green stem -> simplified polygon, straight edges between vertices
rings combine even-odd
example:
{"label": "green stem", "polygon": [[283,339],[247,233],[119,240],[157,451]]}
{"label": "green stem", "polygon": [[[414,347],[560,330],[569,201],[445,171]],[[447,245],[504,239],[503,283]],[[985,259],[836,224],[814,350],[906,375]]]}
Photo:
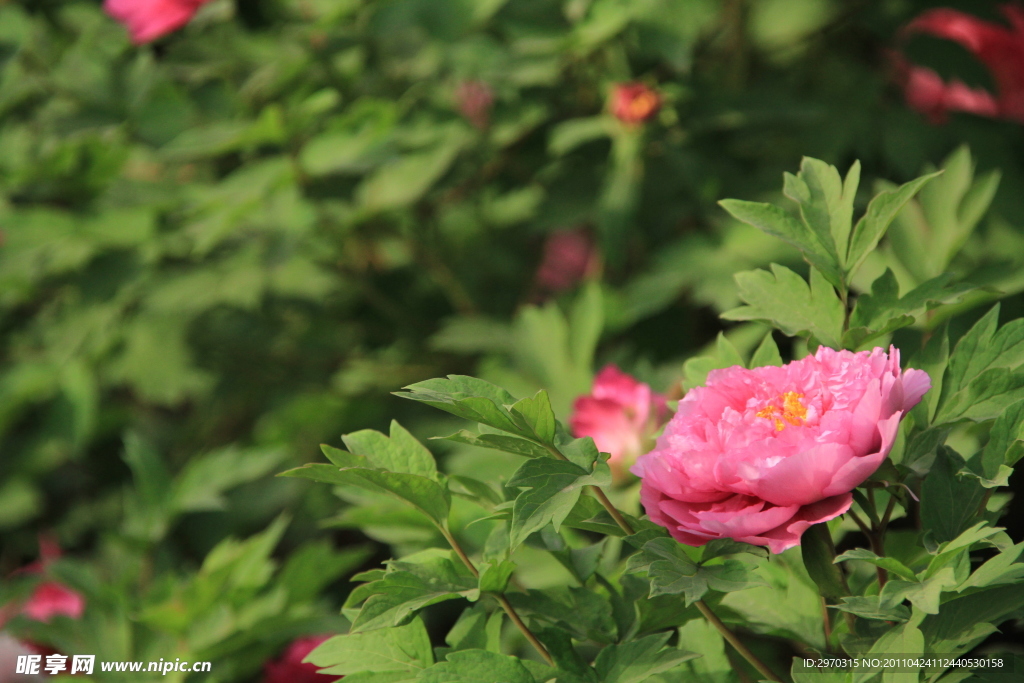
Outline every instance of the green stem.
{"label": "green stem", "polygon": [[779,683],[783,680],[753,654],[739,639],[711,610],[703,600],[698,600],[695,604],[709,623],[717,629],[720,633],[736,650],[742,656],[763,676],[767,679]]}
{"label": "green stem", "polygon": [[[503,593],[498,593],[494,596],[510,619],[523,635],[533,646],[549,666],[556,667],[555,662],[545,647],[526,625]],[[445,538],[464,564],[475,577],[479,578],[479,571],[472,562],[461,546],[451,533],[446,529],[438,527]]]}
{"label": "green stem", "polygon": [[[695,604],[708,622],[712,624],[731,645],[759,672],[769,680],[781,683],[782,679],[773,672],[750,651],[726,625],[717,617],[703,600],[698,600]],[[591,492],[605,508],[623,531],[628,535],[632,535],[636,532],[624,517],[610,501],[602,489],[596,486],[588,486]],[[568,460],[557,448],[548,444],[542,444],[556,459]]]}

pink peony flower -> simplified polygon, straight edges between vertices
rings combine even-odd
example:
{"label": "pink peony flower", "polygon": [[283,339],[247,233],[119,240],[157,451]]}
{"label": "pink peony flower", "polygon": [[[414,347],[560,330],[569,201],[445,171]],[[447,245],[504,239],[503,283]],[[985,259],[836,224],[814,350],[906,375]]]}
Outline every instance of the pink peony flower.
{"label": "pink peony flower", "polygon": [[686,394],[653,451],[641,457],[631,471],[642,478],[641,500],[648,515],[682,543],[697,547],[713,539],[726,537],[757,545],[766,545],[775,554],[797,545],[806,528],[845,513],[852,501],[851,491],[876,471],[891,450],[900,420],[931,387],[927,373],[912,369],[901,373],[898,349],[855,353],[820,347],[815,355],[780,367],[770,366],[748,370],[738,366],[709,372],[707,387],[697,387]]}
{"label": "pink peony flower", "polygon": [[616,480],[623,481],[629,468],[646,448],[648,443],[664,423],[668,413],[665,397],[652,391],[649,385],[640,382],[609,364],[596,377],[590,394],[576,399],[569,421],[572,432],[576,437],[591,436],[599,450],[610,454],[609,464]]}
{"label": "pink peony flower", "polygon": [[559,292],[573,288],[584,278],[600,269],[600,255],[589,233],[583,228],[557,231],[549,235],[544,245],[540,264],[536,276],[536,283],[539,288],[548,292]]}
{"label": "pink peony flower", "polygon": [[1024,122],[1024,7],[1016,3],[1007,3],[998,8],[1008,20],[1010,27],[994,23],[948,8],[935,8],[921,14],[903,28],[903,36],[920,33],[955,41],[967,49],[989,68],[997,87],[998,97],[980,88],[971,88],[957,79],[946,84],[937,73],[927,68],[911,65],[900,55],[895,55],[897,74],[903,86],[908,106],[927,115],[934,122],[943,122],[948,111],[962,111],[984,116]]}
{"label": "pink peony flower", "polygon": [[310,663],[303,663],[303,659],[319,645],[331,636],[325,635],[297,639],[292,642],[279,659],[269,662],[265,665],[263,683],[331,683],[342,678],[329,678],[318,673],[318,667]]}
{"label": "pink peony flower", "polygon": [[661,97],[657,91],[641,83],[624,83],[616,85],[613,91],[610,105],[612,113],[617,119],[627,124],[638,124],[648,120],[656,114],[661,106]]}
{"label": "pink peony flower", "polygon": [[147,43],[176,30],[187,24],[200,7],[211,0],[105,0],[104,9],[107,14],[127,26],[134,43],[139,44]]}

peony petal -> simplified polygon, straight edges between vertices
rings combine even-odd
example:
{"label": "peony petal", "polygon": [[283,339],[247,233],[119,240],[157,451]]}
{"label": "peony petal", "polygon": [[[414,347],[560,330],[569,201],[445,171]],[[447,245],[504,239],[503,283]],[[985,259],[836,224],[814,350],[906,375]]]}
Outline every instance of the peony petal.
{"label": "peony petal", "polygon": [[849,492],[862,483],[876,471],[892,449],[898,429],[902,413],[898,413],[887,420],[880,423],[875,427],[880,437],[879,451],[868,455],[856,457],[847,462],[844,466],[835,471],[831,481],[823,490],[824,496],[832,496]]}
{"label": "peony petal", "polygon": [[834,474],[856,455],[847,444],[833,443],[822,443],[784,459],[774,466],[762,472],[760,479],[753,483],[754,494],[761,498],[778,506],[806,505],[826,497],[824,490],[832,482]]}
{"label": "peony petal", "polygon": [[916,369],[907,369],[902,376],[902,380],[904,399],[902,410],[905,412],[910,410],[916,406],[927,392],[931,389],[931,381],[929,376],[926,372]]}
{"label": "peony petal", "polygon": [[835,496],[801,508],[793,518],[776,528],[765,533],[735,539],[740,541],[757,545],[767,545],[772,554],[779,554],[799,544],[802,535],[811,525],[830,520],[846,512],[852,504],[852,494],[848,493],[843,495]]}

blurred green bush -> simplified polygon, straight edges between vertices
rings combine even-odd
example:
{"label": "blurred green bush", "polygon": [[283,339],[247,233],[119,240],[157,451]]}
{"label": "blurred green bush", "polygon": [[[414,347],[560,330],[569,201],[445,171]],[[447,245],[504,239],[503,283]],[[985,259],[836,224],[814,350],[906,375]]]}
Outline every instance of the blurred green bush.
{"label": "blurred green bush", "polygon": [[[681,362],[706,346],[720,329],[714,315],[737,305],[732,273],[775,262],[800,269],[799,254],[720,211],[719,197],[774,198],[780,175],[807,154],[841,165],[862,159],[865,198],[876,181],[905,181],[968,142],[975,158],[960,153],[958,181],[936,200],[964,201],[977,166],[1003,172],[991,215],[981,219],[1000,179],[991,175],[958,214],[981,236],[963,249],[954,240],[935,265],[916,261],[934,217],[927,203],[902,216],[882,259],[864,268],[872,276],[892,266],[905,289],[948,268],[993,290],[969,304],[1024,290],[1023,136],[1018,125],[963,116],[937,128],[905,108],[887,73],[884,54],[900,24],[934,2],[814,0],[213,0],[182,30],[146,47],[132,47],[123,28],[89,0],[0,1],[0,573],[5,575],[36,555],[36,533],[54,529],[65,547],[88,554],[108,543],[158,557],[161,572],[194,566],[225,536],[254,534],[286,508],[295,516],[283,550],[319,534],[313,522],[336,507],[331,494],[268,474],[309,459],[319,443],[397,415],[425,435],[443,433],[445,424],[387,393],[420,379],[473,370],[518,392],[546,385],[562,418],[573,397],[588,388],[595,361],[616,361],[664,389],[679,382]],[[593,250],[584,291],[539,277],[545,242],[574,230]],[[639,81],[660,94],[661,110],[641,125],[622,123],[608,109],[614,86]],[[959,69],[964,56],[912,43],[933,64]],[[749,351],[764,332],[743,325],[728,332],[738,347]],[[357,514],[340,524],[371,529]],[[1016,296],[1003,305],[1020,313]]]}

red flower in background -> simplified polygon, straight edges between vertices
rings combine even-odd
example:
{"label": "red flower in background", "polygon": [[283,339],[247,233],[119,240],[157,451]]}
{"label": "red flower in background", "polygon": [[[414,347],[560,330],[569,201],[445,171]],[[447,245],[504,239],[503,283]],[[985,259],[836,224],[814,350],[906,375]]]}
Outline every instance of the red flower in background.
{"label": "red flower in background", "polygon": [[652,391],[650,386],[621,371],[615,365],[607,365],[596,377],[590,394],[576,399],[569,421],[572,432],[576,437],[592,436],[598,449],[611,455],[609,463],[616,481],[620,483],[628,478],[627,472],[639,456],[653,445],[653,437],[665,422],[668,415],[665,397]]}
{"label": "red flower in background", "polygon": [[310,652],[330,637],[325,635],[297,639],[291,643],[281,657],[265,664],[263,683],[330,683],[341,679],[330,679],[318,673],[318,666],[308,663],[303,663],[303,659],[308,656]]}
{"label": "red flower in background", "polygon": [[494,100],[494,94],[489,85],[481,81],[464,81],[457,86],[455,92],[455,98],[459,112],[474,126],[479,129],[484,129],[489,125],[490,113]]}
{"label": "red flower in background", "polygon": [[200,7],[211,0],[105,0],[104,7],[106,13],[126,26],[134,43],[139,44],[147,43],[176,30],[187,24]]}
{"label": "red flower in background", "polygon": [[36,589],[22,608],[21,613],[33,620],[44,622],[49,622],[54,616],[66,616],[73,619],[79,619],[83,614],[85,607],[85,599],[81,594],[55,581],[48,581],[38,585]]}
{"label": "red flower in background", "polygon": [[544,244],[541,262],[536,275],[536,283],[539,288],[547,292],[561,292],[572,288],[585,277],[594,273],[600,268],[600,255],[589,232],[584,227],[551,233]]}
{"label": "red flower in background", "polygon": [[939,8],[925,12],[909,23],[902,31],[903,35],[924,34],[954,41],[966,48],[988,67],[996,83],[998,95],[994,95],[983,89],[970,87],[958,80],[946,82],[933,70],[911,64],[900,55],[895,58],[898,76],[903,86],[908,106],[926,115],[934,122],[942,122],[949,111],[962,111],[984,116],[1024,122],[1024,7],[1018,4],[1003,4],[999,9],[1009,22],[1009,27],[987,21],[947,8]]}
{"label": "red flower in background", "polygon": [[660,94],[655,90],[642,83],[626,83],[616,85],[613,91],[611,101],[611,110],[614,116],[623,123],[632,124],[639,124],[652,118],[659,110],[662,102]]}

